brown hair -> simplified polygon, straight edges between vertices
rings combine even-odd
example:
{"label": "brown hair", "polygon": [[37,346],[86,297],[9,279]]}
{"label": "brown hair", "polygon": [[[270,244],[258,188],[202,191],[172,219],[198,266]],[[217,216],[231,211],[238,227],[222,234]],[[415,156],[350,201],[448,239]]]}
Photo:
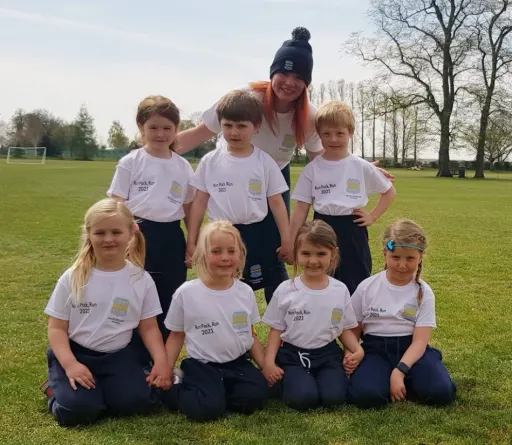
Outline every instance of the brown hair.
{"label": "brown hair", "polygon": [[339,262],[339,258],[337,240],[336,234],[330,225],[321,220],[306,221],[298,231],[295,239],[293,252],[294,258],[293,274],[295,278],[298,274],[298,255],[302,241],[307,241],[315,245],[327,248],[332,251],[332,255],[331,262],[326,272],[330,275],[334,272]]}
{"label": "brown hair", "polygon": [[213,233],[218,232],[226,233],[231,235],[235,238],[235,243],[240,252],[240,261],[236,270],[235,270],[233,278],[238,279],[242,277],[245,266],[246,254],[246,248],[241,238],[240,232],[237,230],[231,222],[222,220],[216,220],[208,223],[201,229],[198,240],[196,249],[192,258],[192,262],[195,266],[195,270],[196,274],[201,281],[208,281],[211,277],[209,265],[207,259],[207,257],[210,251],[211,241],[211,237]]}
{"label": "brown hair", "polygon": [[82,227],[81,244],[75,260],[71,268],[71,300],[76,304],[80,303],[85,285],[86,285],[93,267],[96,265],[96,260],[91,242],[89,238],[89,234],[92,227],[101,221],[114,215],[118,214],[123,216],[129,229],[134,235],[130,241],[125,256],[126,259],[143,270],[145,261],[145,240],[143,235],[140,231],[136,229],[134,217],[129,209],[122,201],[111,198],[105,198],[91,206],[87,211],[84,218],[84,223]]}
{"label": "brown hair", "polygon": [[216,107],[216,113],[219,121],[224,119],[236,122],[245,121],[249,121],[256,126],[260,126],[263,118],[263,105],[255,94],[245,90],[233,90],[222,97]]}
{"label": "brown hair", "polygon": [[351,108],[346,104],[340,101],[330,101],[320,106],[315,117],[315,128],[318,134],[320,134],[320,130],[322,126],[330,126],[347,128],[352,135],[355,129],[355,119]]}
{"label": "brown hair", "polygon": [[[309,102],[306,87],[303,92],[295,102],[295,111],[293,119],[293,130],[297,146],[299,147],[303,146],[306,140],[306,134],[309,127],[309,121],[310,117],[309,110]],[[249,84],[252,90],[255,92],[263,95],[264,116],[271,130],[276,134],[276,123],[277,117],[275,107],[276,96],[272,87],[271,81],[257,81]]]}
{"label": "brown hair", "polygon": [[[390,240],[393,240],[395,244],[406,244],[418,247],[423,252],[427,246],[426,236],[424,230],[418,224],[411,220],[403,219],[395,222],[385,229],[383,237],[383,247],[387,250],[387,245]],[[423,297],[423,289],[420,280],[422,269],[422,261],[420,261],[415,277],[415,280],[419,287],[417,297],[418,305],[421,304]],[[387,268],[387,263],[385,266],[385,271]]]}
{"label": "brown hair", "polygon": [[[157,95],[152,96],[148,96],[138,105],[136,117],[136,122],[142,134],[142,127],[152,116],[161,116],[173,122],[176,127],[177,132],[180,122],[180,112],[176,105],[169,99],[163,96]],[[175,141],[168,147],[173,151],[175,151]],[[143,135],[141,135],[142,142],[145,143]]]}

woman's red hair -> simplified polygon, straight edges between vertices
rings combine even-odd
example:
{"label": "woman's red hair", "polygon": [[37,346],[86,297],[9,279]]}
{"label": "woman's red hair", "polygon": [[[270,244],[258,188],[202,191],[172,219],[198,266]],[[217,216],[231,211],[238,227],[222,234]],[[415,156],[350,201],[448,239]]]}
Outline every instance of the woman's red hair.
{"label": "woman's red hair", "polygon": [[[295,106],[295,111],[293,119],[293,129],[297,146],[300,147],[304,145],[306,138],[306,133],[309,126],[309,104],[306,87],[303,92],[296,101]],[[256,81],[249,84],[250,88],[257,93],[263,94],[264,116],[271,130],[275,133],[276,115],[275,106],[276,96],[272,87],[271,81]]]}

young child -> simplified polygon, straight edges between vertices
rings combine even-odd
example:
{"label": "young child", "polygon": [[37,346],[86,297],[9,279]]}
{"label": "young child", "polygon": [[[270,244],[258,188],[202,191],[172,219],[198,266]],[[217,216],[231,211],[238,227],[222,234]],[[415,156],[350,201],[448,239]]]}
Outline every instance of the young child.
{"label": "young child", "polygon": [[[226,144],[222,144],[215,150],[207,154],[201,159],[191,183],[197,190],[190,214],[187,243],[187,253],[190,258],[195,250],[200,227],[207,207],[210,220],[230,220],[240,232],[247,249],[247,259],[243,277],[244,281],[255,290],[267,287],[275,288],[288,276],[280,264],[278,255],[289,260],[291,249],[291,242],[289,232],[289,220],[285,204],[281,195],[288,187],[276,163],[267,153],[252,145],[251,140],[260,127],[263,115],[262,105],[256,96],[246,90],[236,90],[223,97],[217,105],[216,110]],[[281,235],[281,248],[269,235],[267,226],[263,222],[268,212],[268,206],[272,212]],[[273,295],[266,293],[267,303]]]}
{"label": "young child", "polygon": [[[180,121],[179,110],[173,102],[163,96],[149,96],[138,105],[136,121],[145,146],[132,151],[119,161],[107,195],[123,200],[135,216],[146,241],[146,259],[145,268],[150,274],[155,282],[163,312],[157,319],[165,341],[168,333],[163,323],[175,290],[186,281],[187,268],[185,262],[186,244],[180,221],[187,217],[190,204],[193,199],[193,188],[188,186],[193,174],[193,170],[188,161],[174,152],[174,144]],[[134,344],[141,347],[142,343],[136,334]]]}
{"label": "young child", "polygon": [[[155,317],[162,312],[154,282],[142,268],[144,263],[144,239],[138,228],[130,211],[122,202],[108,198],[94,204],[86,213],[82,236],[82,245],[74,263],[60,278],[45,310],[49,318],[48,332],[50,347],[47,352],[49,386],[52,394],[49,400],[49,408],[59,423],[66,426],[91,423],[103,414],[127,415],[144,413],[159,404],[151,386],[169,388],[171,373],[167,365],[165,348]],[[138,362],[136,353],[128,345],[137,327],[154,363],[151,373],[146,377],[144,367]]]}
{"label": "young child", "polygon": [[[374,223],[389,207],[395,196],[395,190],[389,180],[383,176],[375,166],[356,156],[349,153],[348,148],[350,140],[353,136],[355,123],[352,110],[342,102],[333,101],[320,106],[316,116],[316,129],[321,139],[325,152],[306,165],[299,177],[291,198],[297,202],[291,220],[291,232],[292,240],[306,219],[311,205],[314,210],[314,219],[321,219],[328,223],[336,232],[340,258],[339,264],[333,276],[345,284],[352,295],[357,285],[371,274],[371,255],[368,243],[368,232],[367,227]],[[368,202],[368,195],[376,193],[381,195],[376,207],[370,213],[365,208]]]}
{"label": "young child", "polygon": [[171,332],[166,344],[170,370],[173,369],[184,342],[189,356],[180,364],[184,375],[181,383],[175,384],[165,395],[169,408],[180,411],[193,420],[204,421],[216,419],[224,415],[228,410],[249,414],[263,407],[268,388],[264,376],[249,360],[249,354],[259,367],[263,368],[264,352],[252,326],[260,320],[254,293],[250,287],[240,281],[245,261],[245,250],[239,233],[231,223],[226,221],[214,221],[206,225],[201,231],[196,251],[192,260],[196,267],[197,279],[187,282],[176,291],[165,324]]}
{"label": "young child", "polygon": [[[282,379],[283,399],[287,405],[298,410],[312,409],[320,405],[328,407],[343,404],[346,399],[348,380],[342,365],[343,353],[336,341],[338,337],[346,350],[345,361],[355,368],[364,356],[364,352],[351,329],[358,325],[350,300],[350,295],[346,286],[328,275],[334,271],[338,261],[336,236],[332,228],[323,221],[316,220],[305,224],[299,229],[294,246],[294,278],[281,284],[276,291],[263,317],[263,322],[271,328],[267,345],[263,373],[271,385]],[[302,274],[297,278],[298,267],[302,268]]]}
{"label": "young child", "polygon": [[363,281],[351,298],[359,325],[357,333],[363,332],[364,359],[352,375],[349,386],[349,400],[362,408],[384,406],[390,401],[415,400],[425,405],[447,405],[455,399],[456,387],[443,363],[440,351],[428,345],[432,330],[436,325],[434,294],[429,285],[420,279],[423,255],[426,248],[426,239],[422,228],[411,220],[399,220],[386,229],[383,240],[385,263],[385,270]]}

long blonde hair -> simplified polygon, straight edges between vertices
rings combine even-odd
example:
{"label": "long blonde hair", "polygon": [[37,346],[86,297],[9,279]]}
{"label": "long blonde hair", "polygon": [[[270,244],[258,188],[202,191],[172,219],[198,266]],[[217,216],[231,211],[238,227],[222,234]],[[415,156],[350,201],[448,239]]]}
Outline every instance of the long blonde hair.
{"label": "long blonde hair", "polygon": [[112,216],[117,215],[123,216],[129,229],[134,235],[131,239],[128,245],[125,258],[135,265],[143,269],[145,260],[145,242],[144,237],[140,231],[136,229],[135,221],[131,212],[123,202],[112,198],[105,198],[91,206],[87,211],[84,218],[84,223],[82,227],[81,244],[77,255],[71,269],[71,287],[72,285],[71,299],[73,303],[79,304],[83,296],[84,289],[90,276],[92,269],[96,264],[96,260],[89,236],[90,231],[92,227],[101,221]]}
{"label": "long blonde hair", "polygon": [[[427,246],[426,236],[424,231],[421,226],[411,220],[403,219],[395,222],[385,229],[383,237],[383,248],[389,250],[388,243],[391,241],[398,245],[400,244],[414,246],[421,252],[424,252]],[[423,288],[420,279],[422,268],[423,260],[421,260],[415,275],[415,281],[419,287],[417,298],[418,305],[421,304],[423,297]],[[385,271],[387,268],[387,263],[385,266]]]}
{"label": "long blonde hair", "polygon": [[241,238],[240,233],[230,221],[218,220],[210,222],[202,228],[200,232],[196,249],[192,258],[192,262],[195,266],[196,274],[201,281],[210,281],[212,278],[207,260],[211,245],[211,237],[215,232],[219,232],[229,234],[233,236],[235,240],[235,244],[240,253],[240,259],[238,265],[233,274],[233,278],[240,279],[243,275],[246,257],[246,248]]}

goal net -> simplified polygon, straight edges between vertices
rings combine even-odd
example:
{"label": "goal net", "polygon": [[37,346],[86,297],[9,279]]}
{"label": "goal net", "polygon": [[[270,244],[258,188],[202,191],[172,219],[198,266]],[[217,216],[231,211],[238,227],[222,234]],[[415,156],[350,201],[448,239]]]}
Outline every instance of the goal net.
{"label": "goal net", "polygon": [[46,156],[46,147],[9,147],[6,160],[7,164],[45,164]]}

